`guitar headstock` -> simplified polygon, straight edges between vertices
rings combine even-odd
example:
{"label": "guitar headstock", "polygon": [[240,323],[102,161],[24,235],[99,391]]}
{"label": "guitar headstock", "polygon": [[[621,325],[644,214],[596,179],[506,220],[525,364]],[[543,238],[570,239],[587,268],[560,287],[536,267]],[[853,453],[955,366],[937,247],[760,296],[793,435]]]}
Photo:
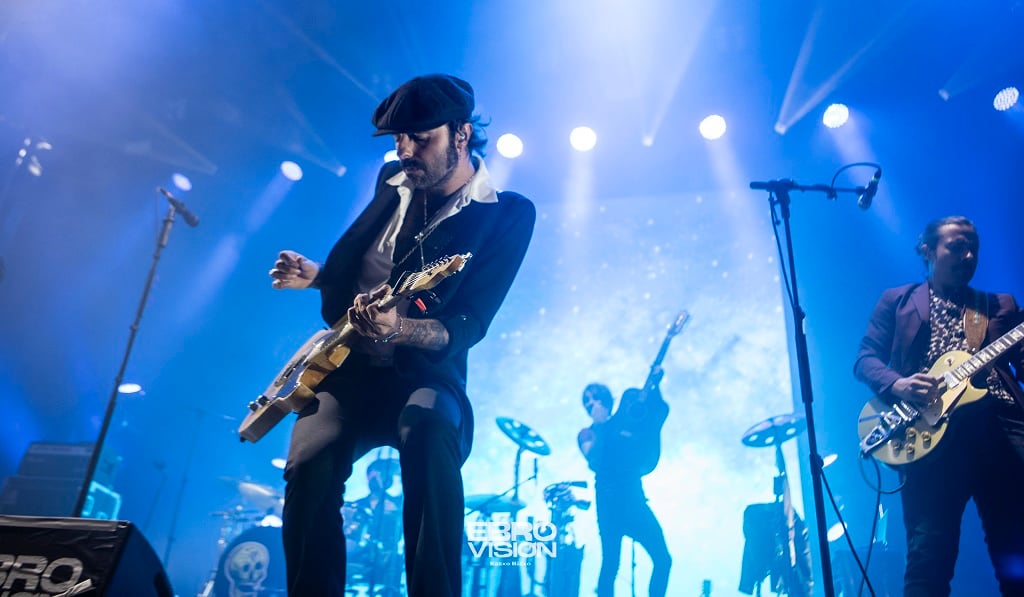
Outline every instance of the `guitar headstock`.
{"label": "guitar headstock", "polygon": [[468,260],[473,256],[468,252],[463,254],[457,254],[444,257],[432,262],[419,271],[402,276],[393,295],[408,296],[417,292],[434,288],[443,280],[461,271]]}
{"label": "guitar headstock", "polygon": [[685,310],[680,311],[675,320],[669,327],[667,336],[672,337],[679,334],[683,329],[690,319],[690,314]]}

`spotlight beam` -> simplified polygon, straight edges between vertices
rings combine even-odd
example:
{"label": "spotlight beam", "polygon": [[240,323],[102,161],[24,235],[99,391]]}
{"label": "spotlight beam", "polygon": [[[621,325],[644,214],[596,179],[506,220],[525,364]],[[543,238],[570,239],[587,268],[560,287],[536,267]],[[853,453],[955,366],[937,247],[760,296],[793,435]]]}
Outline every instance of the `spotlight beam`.
{"label": "spotlight beam", "polygon": [[814,15],[803,42],[787,88],[775,127],[776,133],[783,134],[810,111],[819,104],[859,67],[865,62],[866,56],[882,48],[891,36],[895,25],[909,11],[909,3],[888,19],[879,30],[877,34],[859,49],[829,77],[809,94],[806,100],[794,108],[798,86],[805,84],[804,77],[812,52],[812,47],[817,40],[823,12],[820,8]]}
{"label": "spotlight beam", "polygon": [[259,2],[265,12],[277,20],[286,30],[303,44],[319,59],[334,70],[354,86],[376,102],[379,98],[350,72],[342,66],[325,49],[310,38],[289,19],[275,9],[266,1]]}

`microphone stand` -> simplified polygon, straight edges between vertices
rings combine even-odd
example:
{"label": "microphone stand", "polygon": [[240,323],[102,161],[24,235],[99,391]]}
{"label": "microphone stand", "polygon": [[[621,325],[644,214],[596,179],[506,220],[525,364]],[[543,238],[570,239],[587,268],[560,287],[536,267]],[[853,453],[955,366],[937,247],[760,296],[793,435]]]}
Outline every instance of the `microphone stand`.
{"label": "microphone stand", "polygon": [[807,341],[804,325],[805,315],[799,302],[797,280],[790,222],[790,191],[823,192],[830,199],[836,199],[839,192],[848,192],[863,195],[867,189],[863,187],[839,188],[823,184],[801,185],[790,179],[761,182],[750,182],[750,188],[756,190],[768,190],[769,201],[774,220],[777,205],[783,221],[790,279],[791,302],[801,395],[804,406],[808,437],[817,535],[821,560],[823,586],[826,597],[834,597],[835,591],[827,534],[822,480],[823,462],[818,452],[813,415],[813,401]]}
{"label": "microphone stand", "polygon": [[115,411],[119,389],[123,381],[129,358],[139,326],[155,276],[156,270],[163,248],[167,245],[176,212],[176,208],[172,203],[168,209],[157,243],[152,262],[134,320],[130,328],[130,333],[125,350],[107,405],[105,413],[96,442],[95,442],[74,509],[70,516],[81,517],[91,486],[91,482],[97,468],[101,452]]}

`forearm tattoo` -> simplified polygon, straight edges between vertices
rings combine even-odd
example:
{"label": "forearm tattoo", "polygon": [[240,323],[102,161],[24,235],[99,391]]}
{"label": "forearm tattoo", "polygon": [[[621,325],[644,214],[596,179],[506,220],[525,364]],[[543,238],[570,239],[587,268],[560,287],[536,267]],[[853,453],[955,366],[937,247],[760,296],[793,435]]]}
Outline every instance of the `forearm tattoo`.
{"label": "forearm tattoo", "polygon": [[404,322],[405,328],[399,342],[402,344],[428,350],[440,350],[446,347],[449,341],[448,331],[440,322],[434,319],[420,319],[406,318]]}

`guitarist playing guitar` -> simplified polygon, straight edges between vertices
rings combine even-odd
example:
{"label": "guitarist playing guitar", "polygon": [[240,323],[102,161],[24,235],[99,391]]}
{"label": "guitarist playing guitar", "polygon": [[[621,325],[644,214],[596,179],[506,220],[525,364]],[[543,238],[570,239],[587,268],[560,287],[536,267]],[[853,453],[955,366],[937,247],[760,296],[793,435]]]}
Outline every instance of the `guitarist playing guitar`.
{"label": "guitarist playing guitar", "polygon": [[896,461],[904,478],[901,495],[907,538],[907,559],[904,580],[906,597],[949,595],[958,548],[961,520],[967,501],[974,498],[985,532],[987,545],[1003,595],[1024,595],[1024,506],[1018,489],[1024,481],[1024,392],[1019,384],[1024,378],[1024,363],[1019,344],[1024,337],[1021,311],[1011,295],[983,293],[968,287],[978,264],[979,236],[972,221],[956,215],[928,223],[917,246],[928,270],[928,281],[886,290],[878,301],[860,346],[853,372],[878,396],[865,409],[860,425],[870,429],[862,439],[862,454]]}
{"label": "guitarist playing guitar", "polygon": [[664,373],[661,366],[671,339],[681,331],[690,316],[682,311],[670,328],[643,387],[630,389],[625,392],[617,410],[612,414],[613,397],[607,385],[594,383],[587,386],[582,397],[584,407],[594,423],[578,433],[578,444],[590,467],[595,473],[595,491],[597,518],[602,548],[602,560],[597,589],[597,597],[612,597],[619,565],[622,540],[627,535],[645,548],[653,563],[648,594],[653,597],[665,596],[672,561],[661,526],[647,502],[641,478],[654,470],[660,457],[660,432],[670,408],[661,395],[660,382]]}
{"label": "guitarist playing guitar", "polygon": [[[356,460],[378,445],[398,448],[404,499],[403,509],[406,582],[410,597],[460,597],[464,518],[464,495],[460,468],[469,454],[473,431],[473,415],[466,389],[469,349],[485,336],[522,263],[533,232],[536,210],[527,197],[493,188],[480,155],[486,141],[474,114],[474,91],[467,81],[448,75],[426,75],[404,83],[378,106],[372,119],[377,135],[390,135],[400,160],[386,163],[379,172],[373,198],[331,250],[323,266],[293,251],[282,251],[270,272],[275,289],[319,289],[322,319],[332,328],[321,338],[333,347],[306,370],[318,373],[339,365],[319,380],[294,384],[308,401],[295,419],[285,472],[286,485],[282,532],[290,597],[343,597],[346,592],[346,546],[342,521],[343,492]],[[429,264],[457,254],[472,258],[463,270],[429,289],[395,301],[410,273],[431,271]],[[274,401],[277,381],[250,408],[256,413]],[[287,364],[281,378],[289,377],[292,366]]]}

